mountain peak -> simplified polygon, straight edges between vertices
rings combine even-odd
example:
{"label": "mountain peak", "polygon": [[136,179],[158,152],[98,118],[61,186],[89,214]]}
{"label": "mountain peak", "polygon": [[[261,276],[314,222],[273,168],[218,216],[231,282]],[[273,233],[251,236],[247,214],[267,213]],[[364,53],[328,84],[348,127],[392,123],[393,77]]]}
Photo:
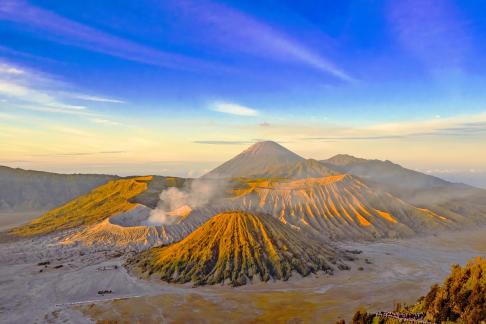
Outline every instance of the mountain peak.
{"label": "mountain peak", "polygon": [[277,167],[292,166],[297,162],[304,160],[305,159],[277,143],[272,141],[263,141],[254,144],[236,156],[208,173],[203,177],[216,178],[224,178],[249,177],[268,173],[269,170]]}
{"label": "mountain peak", "polygon": [[272,141],[262,141],[254,144],[242,152],[241,154],[268,154],[287,155],[291,155],[298,159],[302,159],[301,157],[276,142]]}
{"label": "mountain peak", "polygon": [[360,158],[347,154],[338,154],[334,156],[322,162],[324,162],[332,165],[341,166],[346,166],[354,163],[367,161],[366,159]]}

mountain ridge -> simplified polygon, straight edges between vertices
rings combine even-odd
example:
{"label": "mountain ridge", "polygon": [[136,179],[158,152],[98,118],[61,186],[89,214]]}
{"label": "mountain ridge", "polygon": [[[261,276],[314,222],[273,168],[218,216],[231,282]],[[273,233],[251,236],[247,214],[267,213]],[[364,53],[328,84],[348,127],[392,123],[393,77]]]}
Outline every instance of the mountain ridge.
{"label": "mountain ridge", "polygon": [[447,218],[426,209],[421,209],[409,204],[390,194],[369,186],[358,178],[347,174],[341,174],[320,178],[308,178],[296,180],[262,180],[258,179],[247,181],[247,186],[241,186],[235,190],[234,197],[228,200],[228,208],[264,213],[272,215],[280,221],[314,233],[324,238],[337,239],[367,239],[407,237],[421,233],[432,232],[438,229],[454,228],[461,219]]}
{"label": "mountain ridge", "polygon": [[101,174],[62,174],[42,171],[28,170],[4,166],[0,166],[0,200],[0,211],[10,212],[13,211],[44,211],[59,206],[80,195],[85,194],[96,187],[103,184],[112,179],[118,178],[117,176]]}
{"label": "mountain ridge", "polygon": [[444,216],[458,219],[463,218],[469,222],[482,223],[486,222],[486,190],[459,183],[453,183],[436,177],[403,167],[390,161],[360,159],[349,155],[338,155],[326,160],[321,160],[320,162],[338,171],[354,175],[364,180],[371,186],[390,193],[399,198],[419,208],[426,208]]}

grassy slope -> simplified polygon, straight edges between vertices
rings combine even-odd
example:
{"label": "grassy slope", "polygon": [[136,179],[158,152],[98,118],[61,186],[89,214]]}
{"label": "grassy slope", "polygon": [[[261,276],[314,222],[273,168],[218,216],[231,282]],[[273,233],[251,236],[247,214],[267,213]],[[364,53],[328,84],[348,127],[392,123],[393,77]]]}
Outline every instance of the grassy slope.
{"label": "grassy slope", "polygon": [[303,275],[320,270],[331,272],[332,268],[328,262],[336,264],[336,257],[334,252],[321,244],[305,238],[297,232],[268,215],[254,215],[249,213],[236,211],[221,213],[212,218],[182,241],[165,247],[153,248],[142,253],[137,259],[130,261],[141,274],[150,276],[155,272],[162,280],[181,283],[192,282],[196,285],[205,284],[213,284],[229,281],[231,285],[242,285],[246,283],[246,279],[258,276],[262,280],[266,281],[272,278],[285,280],[289,278],[293,269]]}
{"label": "grassy slope", "polygon": [[117,213],[129,210],[135,205],[128,201],[147,189],[147,182],[153,178],[150,176],[115,180],[110,181],[106,184],[96,188],[87,194],[81,196],[74,199],[62,206],[54,209],[48,212],[26,225],[13,229],[10,233],[21,236],[30,236],[46,234],[56,231],[70,229],[82,225],[90,225],[98,222]]}

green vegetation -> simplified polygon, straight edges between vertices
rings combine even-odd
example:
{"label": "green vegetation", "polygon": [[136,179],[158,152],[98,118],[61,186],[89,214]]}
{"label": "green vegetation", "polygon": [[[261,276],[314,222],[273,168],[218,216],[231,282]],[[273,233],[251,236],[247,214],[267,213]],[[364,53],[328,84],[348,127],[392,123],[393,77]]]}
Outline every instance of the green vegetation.
{"label": "green vegetation", "polygon": [[420,311],[426,312],[426,319],[432,320],[436,322],[444,322],[449,321],[463,323],[479,323],[486,320],[486,259],[479,257],[471,261],[463,268],[458,265],[453,265],[451,275],[445,280],[442,286],[434,285],[426,296],[420,299],[418,304],[413,308]]}
{"label": "green vegetation", "polygon": [[[469,262],[464,268],[454,264],[451,272],[442,285],[433,285],[427,295],[420,298],[416,304],[409,306],[402,307],[398,304],[394,314],[424,314],[424,320],[433,323],[486,323],[486,259],[478,257]],[[361,324],[369,324],[382,323],[389,324],[400,322],[396,319],[383,317],[376,314],[368,314],[365,310],[361,309],[355,313],[352,323]]]}
{"label": "green vegetation", "polygon": [[[335,252],[323,246],[322,243],[311,240],[269,215],[256,215],[245,212],[236,211],[221,213],[213,217],[203,225],[180,242],[162,247],[153,248],[142,253],[134,259],[129,261],[127,265],[147,277],[155,274],[164,281],[182,283],[191,282],[195,285],[212,284],[221,283],[227,281],[234,286],[245,285],[248,279],[258,277],[265,282],[271,279],[287,280],[294,269],[304,276],[321,270],[331,273],[333,269],[329,263],[337,263]],[[339,264],[339,269],[345,269],[347,265]]]}
{"label": "green vegetation", "polygon": [[104,185],[96,188],[87,194],[77,197],[64,205],[48,212],[26,225],[13,229],[10,233],[20,236],[30,236],[47,234],[56,231],[64,230],[84,225],[90,225],[101,221],[117,213],[128,211],[135,206],[129,200],[135,197],[147,189],[147,182],[153,178],[149,176],[115,180],[110,181]]}

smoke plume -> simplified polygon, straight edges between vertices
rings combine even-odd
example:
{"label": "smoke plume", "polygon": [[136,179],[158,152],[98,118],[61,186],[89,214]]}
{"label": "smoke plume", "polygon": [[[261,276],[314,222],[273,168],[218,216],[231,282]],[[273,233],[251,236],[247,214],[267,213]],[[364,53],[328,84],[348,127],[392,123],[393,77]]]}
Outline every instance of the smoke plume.
{"label": "smoke plume", "polygon": [[177,215],[179,209],[189,210],[203,207],[205,206],[217,198],[223,197],[227,184],[224,180],[195,179],[190,185],[180,189],[173,187],[163,190],[160,195],[160,200],[156,208],[151,211],[151,216],[146,220],[147,225],[155,225],[172,224],[178,219]]}

